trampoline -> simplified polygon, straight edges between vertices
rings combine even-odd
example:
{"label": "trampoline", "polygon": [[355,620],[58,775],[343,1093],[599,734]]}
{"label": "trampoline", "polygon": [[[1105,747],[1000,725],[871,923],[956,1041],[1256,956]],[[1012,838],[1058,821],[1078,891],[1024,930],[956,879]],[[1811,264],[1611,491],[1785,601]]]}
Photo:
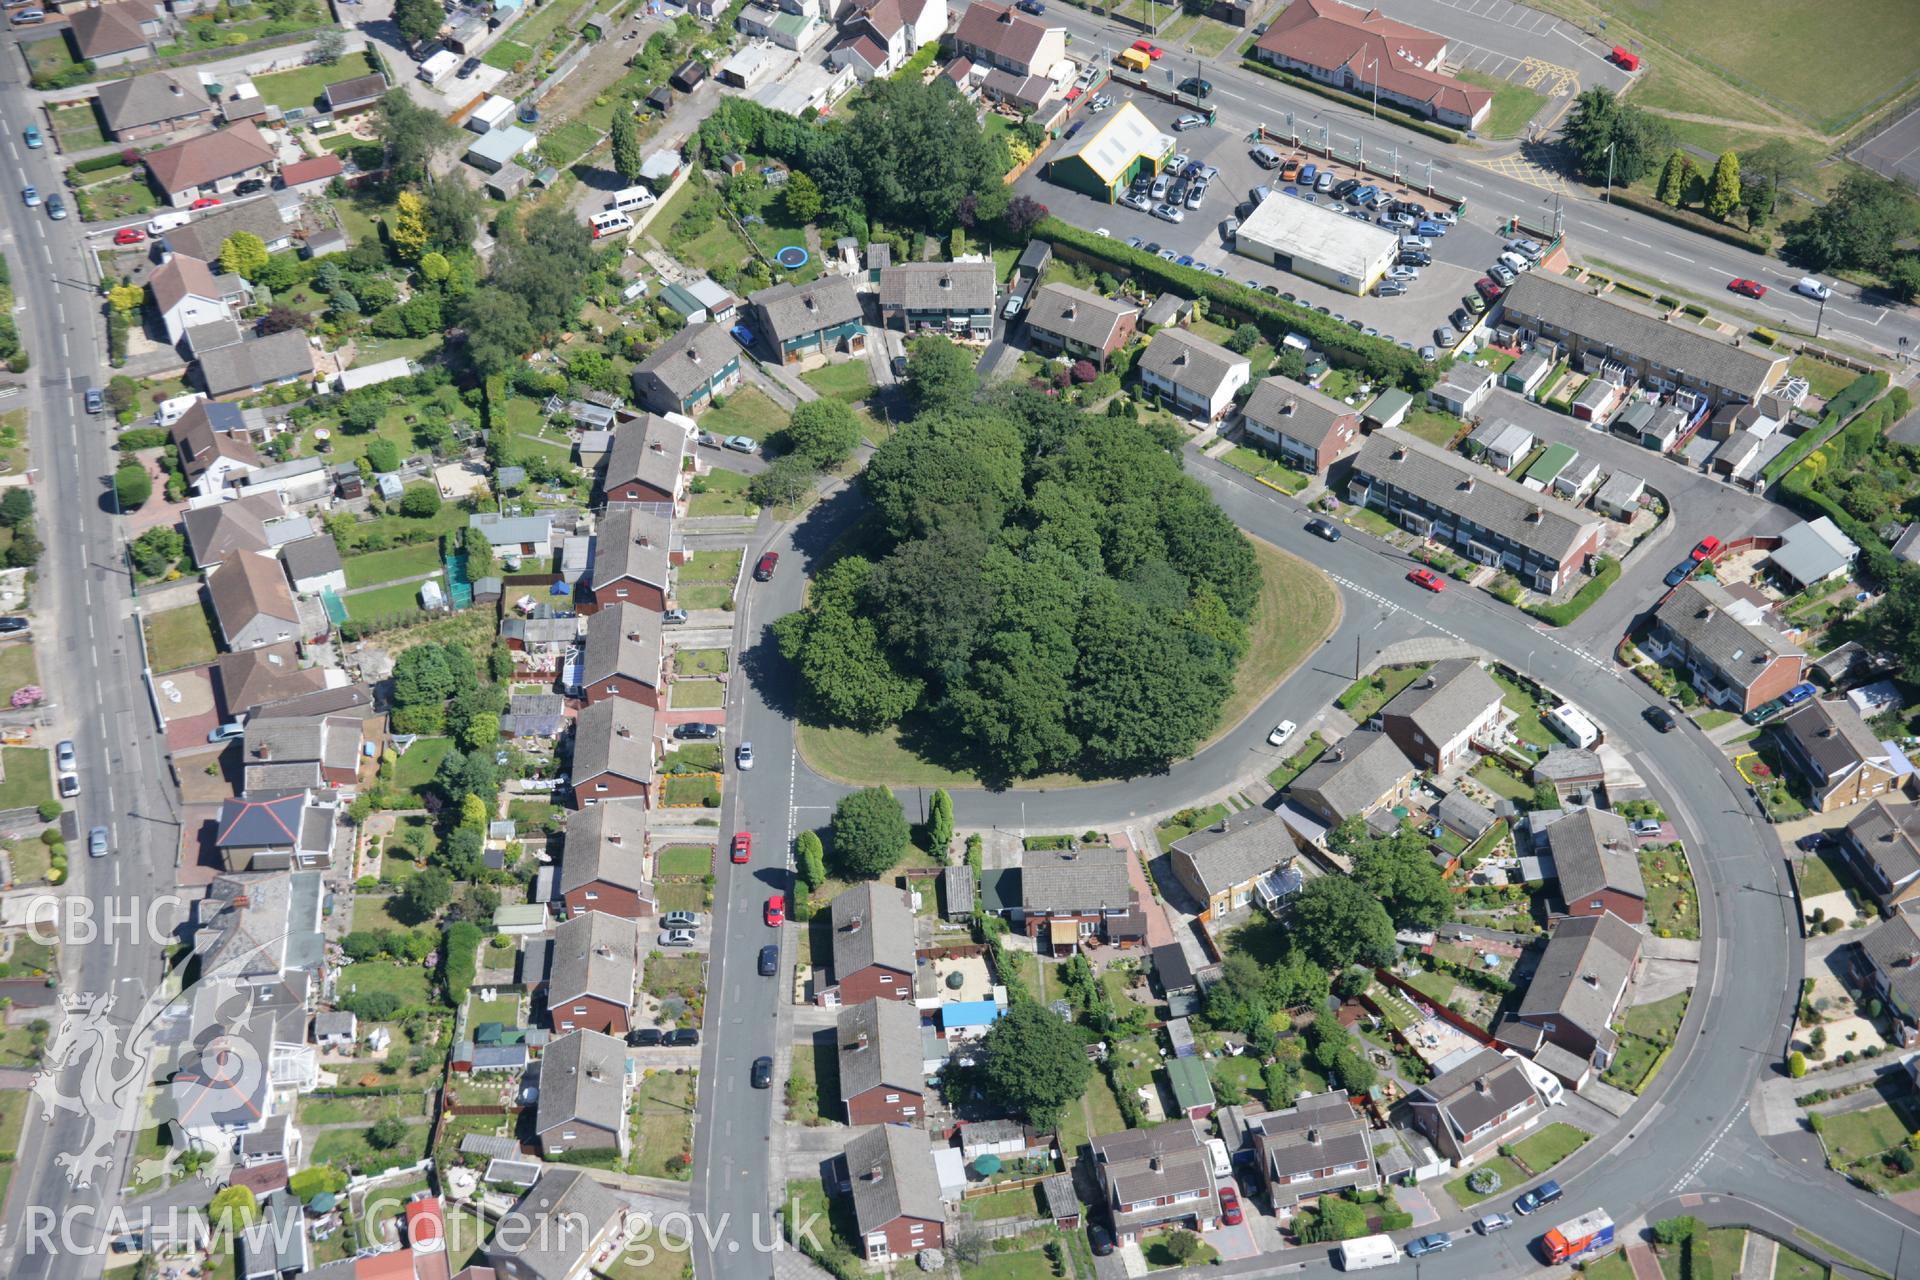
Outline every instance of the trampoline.
{"label": "trampoline", "polygon": [[802,246],[795,245],[781,248],[776,254],[776,259],[782,267],[788,270],[797,270],[807,264],[810,258],[808,251]]}

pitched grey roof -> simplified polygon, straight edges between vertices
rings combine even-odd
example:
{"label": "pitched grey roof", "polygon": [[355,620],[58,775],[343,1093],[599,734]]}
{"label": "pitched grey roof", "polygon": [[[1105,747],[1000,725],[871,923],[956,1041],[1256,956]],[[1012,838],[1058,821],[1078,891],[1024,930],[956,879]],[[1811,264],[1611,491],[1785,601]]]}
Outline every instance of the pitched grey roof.
{"label": "pitched grey roof", "polygon": [[1105,298],[1078,287],[1056,283],[1044,286],[1036,291],[1027,308],[1028,326],[1097,349],[1104,349],[1123,319],[1139,309],[1130,305]]}
{"label": "pitched grey roof", "polygon": [[683,396],[702,386],[730,363],[738,359],[738,348],[723,326],[712,321],[689,325],[663,343],[634,370],[635,384],[639,386],[644,375],[652,374],[672,395]]}
{"label": "pitched grey roof", "polygon": [[893,1089],[918,1093],[924,1090],[923,1064],[919,1012],[909,1000],[874,999],[842,1008],[837,1019],[837,1052],[839,1064],[840,1098],[844,1102],[883,1085]]}
{"label": "pitched grey roof", "polygon": [[207,352],[197,361],[208,392],[217,396],[259,385],[312,375],[314,368],[313,352],[303,331],[291,329],[275,334],[251,337],[241,343]]}
{"label": "pitched grey roof", "polygon": [[1645,487],[1645,481],[1641,478],[1622,471],[1615,471],[1599,489],[1594,500],[1597,505],[1604,507],[1624,507],[1636,500]]}
{"label": "pitched grey roof", "polygon": [[298,581],[342,570],[343,564],[337,545],[331,535],[304,538],[287,544],[281,552],[290,580]]}
{"label": "pitched grey roof", "polygon": [[856,1224],[863,1234],[879,1230],[900,1217],[913,1217],[941,1223],[944,1216],[938,1177],[925,1131],[885,1124],[852,1138],[847,1144],[844,1157],[851,1182]]}
{"label": "pitched grey roof", "polygon": [[1774,657],[1798,655],[1803,651],[1780,634],[1760,624],[1740,621],[1732,612],[1733,599],[1716,581],[1692,579],[1682,583],[1655,611],[1655,621],[1685,641],[1691,651],[1712,663],[1724,674],[1735,679],[1760,673]]}
{"label": "pitched grey roof", "polygon": [[609,509],[599,524],[594,540],[591,586],[597,591],[622,578],[628,578],[666,590],[670,574],[670,554],[671,518],[637,506],[626,505]]}
{"label": "pitched grey roof", "polygon": [[1556,922],[1531,982],[1518,1004],[1518,1015],[1531,1019],[1560,1018],[1580,1028],[1602,1046],[1610,1046],[1617,1039],[1608,1024],[1639,954],[1642,935],[1610,912],[1597,916],[1567,917]]}
{"label": "pitched grey roof", "polygon": [[834,898],[830,906],[833,974],[836,983],[875,963],[912,975],[916,965],[916,927],[905,892],[892,886],[869,882],[850,887]]}
{"label": "pitched grey roof", "polygon": [[1868,762],[1886,763],[1887,752],[1850,702],[1844,699],[1831,701],[1815,698],[1791,712],[1774,726],[1775,731],[1789,737],[1826,780],[1835,779]]}
{"label": "pitched grey roof", "polygon": [[1439,508],[1465,516],[1493,532],[1559,563],[1587,539],[1598,519],[1544,493],[1535,492],[1514,481],[1428,443],[1397,428],[1384,428],[1368,438],[1354,461],[1354,477],[1370,477],[1417,496]]}
{"label": "pitched grey roof", "polygon": [[1877,796],[1865,809],[1850,820],[1845,829],[1847,839],[1878,867],[1890,885],[1897,887],[1920,872],[1920,805],[1890,802]]}
{"label": "pitched grey roof", "polygon": [[1212,396],[1235,366],[1249,366],[1249,358],[1236,354],[1225,347],[1183,329],[1165,328],[1155,334],[1136,365],[1141,371],[1151,373],[1176,385],[1202,395]]}
{"label": "pitched grey roof", "polygon": [[572,1121],[587,1123],[618,1134],[625,1122],[625,1096],[626,1048],[620,1040],[589,1029],[554,1037],[542,1055],[539,1090],[536,1106],[535,1132],[543,1134]]}
{"label": "pitched grey roof", "polygon": [[1591,750],[1562,745],[1553,747],[1533,767],[1532,772],[1535,780],[1566,781],[1601,778],[1605,771],[1598,754]]}
{"label": "pitched grey roof", "polygon": [[648,413],[621,422],[614,430],[612,444],[606,455],[603,487],[608,490],[631,481],[638,481],[667,494],[674,494],[678,488],[686,442],[686,431],[659,415]]}
{"label": "pitched grey roof", "polygon": [[1622,817],[1609,811],[1587,808],[1571,812],[1543,832],[1553,857],[1562,899],[1570,907],[1604,891],[1613,891],[1645,900],[1646,888],[1638,858],[1637,847]]}
{"label": "pitched grey roof", "polygon": [[185,254],[213,265],[218,264],[222,247],[229,236],[242,231],[257,235],[268,245],[289,237],[290,230],[273,199],[259,199],[223,207],[202,215],[187,225],[167,231],[166,238],[176,254]]}
{"label": "pitched grey roof", "polygon": [[1209,828],[1193,832],[1175,843],[1171,851],[1176,858],[1185,858],[1209,893],[1218,893],[1253,880],[1294,857],[1298,850],[1285,823],[1272,810],[1253,808],[1232,815],[1223,821],[1223,829]]}
{"label": "pitched grey roof", "polygon": [[324,93],[330,111],[344,107],[379,98],[387,89],[386,77],[378,72],[332,83],[325,86]]}
{"label": "pitched grey roof", "polygon": [[970,868],[962,865],[950,865],[943,869],[943,883],[947,912],[950,917],[973,912],[975,905],[975,886],[973,874]]}
{"label": "pitched grey roof", "polygon": [[1493,1049],[1482,1049],[1462,1064],[1414,1089],[1412,1097],[1433,1101],[1458,1137],[1465,1137],[1507,1111],[1521,1106],[1536,1094],[1520,1062]]}
{"label": "pitched grey roof", "polygon": [[1358,1115],[1344,1092],[1331,1091],[1299,1099],[1294,1106],[1250,1118],[1250,1127],[1264,1139],[1263,1144],[1272,1174],[1280,1178],[1372,1158],[1367,1122]]}
{"label": "pitched grey roof", "polygon": [[1118,910],[1126,908],[1135,897],[1128,869],[1128,854],[1121,849],[1096,847],[1069,851],[1028,851],[1022,856],[1021,907],[1028,913],[1071,910]]}
{"label": "pitched grey roof", "polygon": [[642,782],[650,782],[653,776],[653,743],[655,716],[653,709],[623,698],[609,698],[585,707],[576,718],[573,748],[572,776],[576,787],[605,772]]}
{"label": "pitched grey roof", "polygon": [[661,682],[662,648],[662,614],[627,602],[616,601],[588,617],[581,677],[583,686],[595,685],[615,676],[636,680],[657,688]]}
{"label": "pitched grey roof", "polygon": [[639,960],[637,927],[633,920],[596,911],[588,911],[562,922],[554,932],[552,961],[548,977],[549,1010],[557,1010],[566,1003],[583,996],[594,996],[625,1006],[631,1006]]}
{"label": "pitched grey roof", "polygon": [[1830,517],[1822,516],[1811,522],[1801,521],[1783,531],[1783,544],[1769,555],[1770,561],[1799,584],[1812,584],[1822,581],[1852,564],[1858,555],[1859,547],[1837,527]]}
{"label": "pitched grey roof", "polygon": [[182,520],[195,563],[203,568],[220,562],[232,555],[268,550],[270,544],[266,531],[267,522],[287,514],[283,496],[275,492],[254,495],[190,510],[183,515]]}
{"label": "pitched grey roof", "polygon": [[962,263],[912,262],[888,266],[881,270],[878,282],[879,305],[884,308],[914,311],[991,311],[997,291],[995,268],[991,262]]}
{"label": "pitched grey roof", "polygon": [[1300,775],[1291,786],[1294,791],[1318,794],[1331,810],[1346,818],[1362,812],[1415,771],[1413,765],[1385,733],[1362,729],[1349,735]]}
{"label": "pitched grey roof", "polygon": [[1773,368],[1784,359],[1762,350],[1741,348],[1707,334],[1696,326],[1672,324],[1534,272],[1520,275],[1500,301],[1510,321],[1519,316],[1545,321],[1558,329],[1666,368],[1676,369],[1755,399],[1768,388]]}
{"label": "pitched grey roof", "polygon": [[525,1230],[497,1234],[485,1249],[489,1259],[497,1265],[506,1260],[514,1261],[531,1280],[562,1280],[575,1275],[588,1250],[603,1239],[623,1216],[625,1208],[615,1194],[594,1180],[585,1170],[550,1166],[516,1203],[513,1210],[516,1221],[526,1222]]}
{"label": "pitched grey roof", "polygon": [[481,534],[492,546],[515,548],[527,543],[546,545],[551,541],[552,516],[544,513],[517,516],[491,512],[483,512],[469,516],[469,528]]}
{"label": "pitched grey roof", "polygon": [[1903,910],[1869,928],[1859,939],[1859,946],[1884,976],[1894,995],[1909,1009],[1920,1009],[1920,930],[1911,911]]}
{"label": "pitched grey roof", "polygon": [[850,278],[837,274],[817,278],[805,284],[782,283],[750,295],[749,301],[758,311],[771,339],[777,344],[823,329],[863,319],[862,305]]}
{"label": "pitched grey roof", "polygon": [[1278,375],[1265,378],[1255,388],[1242,411],[1245,418],[1265,429],[1317,450],[1344,420],[1358,429],[1358,416],[1353,408],[1334,400],[1307,386]]}
{"label": "pitched grey roof", "polygon": [[1536,437],[1530,430],[1501,418],[1493,418],[1484,422],[1469,435],[1469,442],[1483,449],[1490,449],[1503,454],[1519,455],[1532,447]]}
{"label": "pitched grey roof", "polygon": [[[1091,1138],[1089,1142],[1108,1191],[1110,1206],[1196,1193],[1213,1194],[1210,1156],[1190,1123],[1168,1123],[1145,1129],[1133,1129]],[[1211,1216],[1211,1208],[1202,1208],[1203,1216]]]}
{"label": "pitched grey roof", "polygon": [[1439,661],[1384,706],[1380,714],[1386,718],[1404,718],[1433,744],[1450,741],[1489,707],[1502,701],[1502,690],[1474,658],[1455,658]]}
{"label": "pitched grey roof", "polygon": [[265,617],[284,622],[297,630],[300,622],[288,583],[277,561],[251,552],[229,557],[207,576],[206,583],[223,636],[230,641],[255,619]]}
{"label": "pitched grey roof", "polygon": [[192,77],[169,71],[159,71],[101,85],[97,92],[99,107],[109,128],[116,131],[161,123],[210,109],[212,105],[203,87]]}
{"label": "pitched grey roof", "polygon": [[1447,793],[1434,810],[1435,815],[1444,826],[1469,840],[1477,839],[1493,826],[1496,816],[1491,810],[1475,802],[1458,789]]}

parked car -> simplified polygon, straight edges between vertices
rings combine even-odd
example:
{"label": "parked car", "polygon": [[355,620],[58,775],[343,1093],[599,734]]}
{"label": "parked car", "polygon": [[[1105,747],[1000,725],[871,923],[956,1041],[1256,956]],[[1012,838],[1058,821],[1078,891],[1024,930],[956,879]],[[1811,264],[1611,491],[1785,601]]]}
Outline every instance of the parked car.
{"label": "parked car", "polygon": [[689,741],[715,740],[719,735],[719,727],[709,722],[686,722],[674,727],[673,736],[678,740]]}
{"label": "parked car", "polygon": [[1244,1220],[1244,1211],[1240,1203],[1237,1191],[1231,1187],[1221,1187],[1218,1192],[1222,1211],[1222,1221],[1227,1225],[1240,1225]]}
{"label": "parked car", "polygon": [[1211,82],[1201,77],[1189,77],[1179,82],[1176,87],[1178,93],[1204,99],[1210,95],[1213,89]]}
{"label": "parked car", "polygon": [[196,211],[219,206],[224,202],[218,197],[202,197],[191,202],[190,209]]}
{"label": "parked car", "polygon": [[1172,127],[1177,133],[1205,126],[1207,122],[1204,116],[1189,113],[1177,117],[1172,123]]}
{"label": "parked car", "polygon": [[73,772],[77,767],[77,762],[75,744],[70,740],[62,740],[56,746],[56,766],[59,772]]}
{"label": "parked car", "polygon": [[1832,843],[1832,838],[1827,832],[1815,832],[1798,838],[1795,846],[1804,852],[1816,852]]}
{"label": "parked car", "polygon": [[1297,728],[1294,722],[1287,720],[1283,720],[1271,731],[1268,737],[1269,744],[1275,746],[1283,746],[1291,739]]}
{"label": "parked car", "polygon": [[236,721],[220,725],[210,732],[207,739],[209,743],[217,743],[243,737],[245,732],[245,727],[242,722]]}
{"label": "parked car", "polygon": [[80,791],[80,783],[77,775],[70,773],[59,775],[58,784],[58,792],[61,798],[69,799],[78,795]]}
{"label": "parked car", "polygon": [[1452,327],[1443,325],[1436,328],[1433,335],[1435,346],[1442,348],[1451,348],[1460,341],[1460,335]]}
{"label": "parked car", "polygon": [[755,1059],[751,1067],[750,1080],[751,1086],[756,1089],[767,1089],[771,1087],[773,1071],[773,1059],[764,1055]]}
{"label": "parked car", "polygon": [[1817,686],[1811,683],[1803,682],[1792,687],[1781,696],[1780,700],[1784,707],[1791,708],[1797,706],[1813,697],[1817,691]]}
{"label": "parked car", "polygon": [[104,857],[110,852],[108,827],[102,825],[91,828],[88,835],[88,853],[90,857]]}
{"label": "parked car", "polygon": [[237,196],[248,196],[258,194],[267,190],[268,184],[265,179],[248,179],[236,185],[234,193]]}
{"label": "parked car", "polygon": [[1645,818],[1632,820],[1629,824],[1630,830],[1633,835],[1643,837],[1653,837],[1663,834],[1664,828],[1662,823],[1656,820]]}
{"label": "parked car", "polygon": [[688,947],[693,945],[696,936],[692,930],[662,930],[657,939],[658,945],[665,947]]}
{"label": "parked car", "polygon": [[1462,297],[1462,305],[1471,316],[1482,316],[1487,310],[1487,302],[1477,294],[1469,294]]}
{"label": "parked car", "polygon": [[1471,330],[1475,323],[1475,315],[1463,306],[1455,309],[1449,318],[1453,327],[1463,332]]}
{"label": "parked car", "polygon": [[1017,0],[1016,7],[1022,11],[1036,16],[1043,15],[1046,11],[1045,4],[1040,0]]}
{"label": "parked car", "polygon": [[670,929],[698,929],[703,919],[699,913],[683,910],[675,910],[663,914],[661,918],[662,927]]}
{"label": "parked car", "polygon": [[700,1042],[700,1034],[698,1028],[681,1028],[673,1031],[666,1037],[666,1045],[673,1047],[684,1047],[697,1046]]}
{"label": "parked car", "polygon": [[629,1047],[659,1047],[665,1038],[665,1032],[659,1028],[634,1028],[627,1033],[626,1042]]}
{"label": "parked car", "polygon": [[1434,1233],[1414,1239],[1405,1245],[1406,1256],[1417,1258],[1427,1254],[1450,1248],[1453,1242],[1450,1234],[1442,1233]]}
{"label": "parked car", "polygon": [[777,944],[767,944],[760,949],[758,957],[758,972],[760,976],[775,976],[778,969],[779,950]]}
{"label": "parked car", "polygon": [[1315,163],[1303,163],[1295,179],[1302,187],[1314,187],[1320,175],[1318,168]]}
{"label": "parked car", "polygon": [[1714,536],[1709,535],[1701,540],[1691,552],[1691,557],[1696,561],[1707,561],[1721,550],[1722,546],[1721,540]]}
{"label": "parked car", "polygon": [[1375,287],[1374,294],[1380,297],[1395,297],[1404,295],[1408,290],[1405,281],[1392,278],[1381,279]]}
{"label": "parked car", "polygon": [[1437,362],[1439,354],[1437,348],[1431,345],[1425,345],[1420,348],[1418,353],[1421,359],[1430,363]]}
{"label": "parked car", "polygon": [[729,450],[750,454],[758,452],[758,444],[750,437],[741,435],[726,436],[722,441],[722,447]]}
{"label": "parked car", "polygon": [[742,831],[736,833],[732,839],[730,855],[731,861],[736,864],[743,864],[749,861],[751,854],[751,836],[749,832]]}
{"label": "parked car", "polygon": [[1550,1203],[1559,1199],[1564,1194],[1557,1181],[1551,1179],[1544,1182],[1538,1187],[1519,1196],[1514,1203],[1514,1208],[1523,1215],[1527,1215]]}
{"label": "parked car", "polygon": [[1686,580],[1699,566],[1699,562],[1690,558],[1673,567],[1665,576],[1664,583],[1668,588],[1676,587]]}
{"label": "parked car", "polygon": [[682,625],[687,623],[689,615],[687,610],[683,608],[672,608],[664,611],[662,615],[662,625]]}
{"label": "parked car", "polygon": [[1502,295],[1504,288],[1490,277],[1482,277],[1474,286],[1477,293],[1490,305]]}
{"label": "parked car", "polygon": [[1096,1223],[1088,1223],[1088,1241],[1091,1252],[1096,1256],[1110,1256],[1114,1249],[1114,1241],[1110,1232],[1104,1227]]}
{"label": "parked car", "polygon": [[1785,704],[1777,698],[1761,704],[1744,714],[1742,718],[1747,724],[1754,725],[1762,724],[1785,709]]}
{"label": "parked car", "polygon": [[752,770],[754,761],[751,741],[742,741],[736,749],[736,769],[743,771]]}
{"label": "parked car", "polygon": [[1315,181],[1314,188],[1317,194],[1328,194],[1336,187],[1335,175],[1330,171],[1322,171]]}
{"label": "parked car", "polygon": [[1164,202],[1157,205],[1152,211],[1155,216],[1172,223],[1181,223],[1184,219],[1184,210],[1178,205],[1168,202]]}
{"label": "parked car", "polygon": [[1767,291],[1767,287],[1755,280],[1744,278],[1737,278],[1730,281],[1727,286],[1728,290],[1754,299],[1763,298]]}
{"label": "parked car", "polygon": [[22,197],[24,205],[29,208],[36,207],[42,202],[36,187],[30,184],[22,188]]}
{"label": "parked car", "polygon": [[64,220],[68,214],[63,196],[58,193],[50,193],[46,199],[46,207],[49,217],[54,220]]}
{"label": "parked car", "polygon": [[781,894],[774,894],[767,899],[764,909],[764,919],[767,926],[772,927],[779,927],[785,922],[786,914],[785,896]]}
{"label": "parked car", "polygon": [[103,394],[98,388],[87,387],[83,394],[83,409],[90,415],[97,415],[104,411],[104,401]]}
{"label": "parked car", "polygon": [[[113,238],[113,243],[117,246],[124,246],[142,244],[147,238],[146,232],[136,227],[129,226],[118,229]],[[37,197],[33,204],[38,202]]]}
{"label": "parked car", "polygon": [[1152,208],[1152,202],[1147,196],[1129,192],[1119,198],[1118,202],[1124,207],[1144,212],[1150,212]]}
{"label": "parked car", "polygon": [[778,553],[769,551],[763,554],[757,562],[753,574],[755,580],[761,582],[770,581],[775,574],[779,560]]}
{"label": "parked car", "polygon": [[1387,278],[1403,282],[1410,282],[1418,279],[1420,275],[1420,269],[1416,266],[1405,264],[1399,264],[1390,269]]}
{"label": "parked car", "polygon": [[1445,590],[1445,580],[1430,568],[1421,567],[1410,571],[1407,576],[1408,580],[1421,587],[1431,592],[1440,593]]}
{"label": "parked car", "polygon": [[1338,526],[1328,521],[1316,518],[1308,522],[1305,527],[1307,531],[1329,542],[1339,542],[1344,534]]}
{"label": "parked car", "polygon": [[1661,733],[1671,732],[1676,726],[1676,720],[1665,708],[1657,706],[1649,706],[1642,713],[1644,718]]}
{"label": "parked car", "polygon": [[1512,1218],[1504,1213],[1495,1212],[1484,1215],[1475,1222],[1475,1229],[1483,1235],[1489,1235],[1510,1228],[1513,1224]]}

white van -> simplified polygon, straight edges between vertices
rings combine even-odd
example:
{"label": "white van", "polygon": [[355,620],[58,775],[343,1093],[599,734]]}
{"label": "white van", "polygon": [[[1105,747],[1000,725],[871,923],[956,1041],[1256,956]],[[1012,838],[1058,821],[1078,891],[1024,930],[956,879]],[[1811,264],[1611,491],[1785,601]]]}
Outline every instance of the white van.
{"label": "white van", "polygon": [[593,238],[597,239],[631,231],[634,225],[632,219],[625,213],[618,210],[610,210],[592,216],[589,220]]}
{"label": "white van", "polygon": [[1389,1235],[1380,1234],[1345,1241],[1340,1244],[1338,1254],[1341,1270],[1350,1272],[1393,1265],[1402,1260],[1402,1254]]}
{"label": "white van", "polygon": [[173,229],[188,225],[191,221],[191,215],[188,211],[161,212],[147,224],[148,234],[154,236],[160,236]]}
{"label": "white van", "polygon": [[657,196],[646,186],[635,186],[624,189],[613,194],[608,201],[607,209],[631,213],[649,208],[657,202]]}
{"label": "white van", "polygon": [[168,428],[196,404],[206,397],[202,394],[196,393],[163,400],[158,407],[158,411],[154,420],[156,425]]}
{"label": "white van", "polygon": [[1211,1155],[1214,1177],[1219,1178],[1226,1178],[1231,1176],[1232,1171],[1230,1155],[1223,1139],[1215,1137],[1207,1140],[1207,1146]]}
{"label": "white van", "polygon": [[1533,263],[1519,253],[1509,250],[1499,255],[1498,261],[1507,267],[1517,275],[1531,270]]}
{"label": "white van", "polygon": [[1599,731],[1595,723],[1573,704],[1563,703],[1549,711],[1544,719],[1547,724],[1579,748],[1589,748],[1599,740]]}
{"label": "white van", "polygon": [[1809,276],[1801,278],[1793,287],[1793,291],[1816,300],[1823,301],[1830,297],[1831,289],[1816,278]]}

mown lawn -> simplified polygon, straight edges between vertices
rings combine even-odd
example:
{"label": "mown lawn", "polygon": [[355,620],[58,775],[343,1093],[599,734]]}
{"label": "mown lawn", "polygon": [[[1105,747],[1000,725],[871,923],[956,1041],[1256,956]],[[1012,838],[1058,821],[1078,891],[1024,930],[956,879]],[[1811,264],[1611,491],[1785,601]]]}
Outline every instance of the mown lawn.
{"label": "mown lawn", "polygon": [[436,541],[378,551],[360,553],[342,560],[349,589],[370,587],[399,579],[423,577],[442,568]]}
{"label": "mown lawn", "polygon": [[1336,704],[1358,724],[1362,724],[1383,706],[1427,670],[1425,663],[1413,666],[1380,668],[1370,675],[1355,682],[1336,699]]}
{"label": "mown lawn", "polygon": [[669,807],[712,807],[718,803],[720,792],[719,780],[711,775],[698,774],[694,775],[670,775],[665,780],[663,788],[663,803]]}
{"label": "mown lawn", "polygon": [[1446,1190],[1456,1203],[1464,1208],[1488,1199],[1498,1198],[1503,1194],[1510,1195],[1528,1180],[1526,1173],[1510,1159],[1497,1155],[1480,1163],[1479,1168],[1492,1170],[1499,1175],[1499,1187],[1485,1195],[1478,1194],[1468,1187],[1469,1173],[1446,1183]]}
{"label": "mown lawn", "polygon": [[409,749],[395,761],[394,783],[404,790],[417,791],[430,783],[444,758],[454,747],[453,739],[442,737],[418,738]]}
{"label": "mown lawn", "polygon": [[757,387],[745,387],[726,397],[722,405],[707,410],[701,417],[702,429],[719,436],[743,435],[763,443],[772,433],[785,429],[789,415]]}
{"label": "mown lawn", "polygon": [[344,56],[333,66],[313,64],[282,72],[253,77],[253,84],[266,101],[285,110],[312,106],[322,95],[326,85],[369,74],[375,69],[363,51]]}
{"label": "mown lawn", "polygon": [[337,989],[342,997],[358,992],[381,991],[389,992],[400,998],[406,1008],[424,1008],[433,1003],[428,970],[419,965],[387,961],[364,961],[349,965],[340,972]]}
{"label": "mown lawn", "polygon": [[712,581],[730,584],[736,580],[744,553],[740,550],[704,550],[693,552],[679,570],[680,581]]}
{"label": "mown lawn", "polygon": [[695,650],[681,650],[674,655],[674,674],[685,676],[702,675],[718,675],[726,672],[729,667],[727,650],[723,649],[699,649]]}
{"label": "mown lawn", "polygon": [[211,619],[205,606],[199,602],[146,616],[144,623],[150,666],[157,673],[173,671],[211,661],[217,654]]}
{"label": "mown lawn", "polygon": [[40,683],[33,641],[29,639],[0,645],[0,697],[8,697],[19,688]]}
{"label": "mown lawn", "polygon": [[689,502],[689,515],[693,517],[734,515],[739,516],[752,515],[757,508],[747,497],[748,477],[738,472],[716,468],[708,474],[694,479],[694,491]]}
{"label": "mown lawn", "polygon": [[674,709],[712,709],[724,706],[725,686],[716,680],[704,678],[674,680],[670,692],[670,706]]}
{"label": "mown lawn", "polygon": [[866,399],[874,390],[864,358],[857,358],[823,366],[801,374],[801,379],[823,397],[837,399],[852,403]]}
{"label": "mown lawn", "polygon": [[715,849],[705,845],[668,845],[656,854],[656,874],[662,877],[702,877],[711,872]]}
{"label": "mown lawn", "polygon": [[1463,81],[1493,91],[1493,103],[1489,115],[1478,131],[1483,136],[1491,138],[1508,138],[1519,136],[1546,100],[1542,95],[1509,80],[1497,78],[1467,69],[1462,69],[1454,73]]}
{"label": "mown lawn", "polygon": [[403,614],[420,609],[420,592],[424,581],[399,582],[341,597],[350,617],[361,620],[370,620],[389,615]]}
{"label": "mown lawn", "polygon": [[0,758],[4,758],[5,780],[0,782],[0,809],[31,808],[52,797],[52,759],[47,749],[35,747],[10,748],[0,751]]}
{"label": "mown lawn", "polygon": [[1517,1158],[1537,1175],[1546,1172],[1570,1155],[1588,1140],[1588,1135],[1568,1124],[1555,1122],[1513,1145]]}

